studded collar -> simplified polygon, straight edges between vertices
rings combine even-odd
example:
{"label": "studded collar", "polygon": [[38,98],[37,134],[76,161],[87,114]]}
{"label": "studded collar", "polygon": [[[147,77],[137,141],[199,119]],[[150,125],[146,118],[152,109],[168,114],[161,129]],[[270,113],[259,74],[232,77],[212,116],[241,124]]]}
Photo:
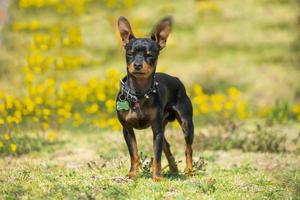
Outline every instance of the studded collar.
{"label": "studded collar", "polygon": [[134,89],[130,88],[127,80],[127,76],[124,77],[124,78],[120,80],[120,91],[121,93],[118,98],[122,101],[127,100],[131,102],[136,102],[140,99],[145,98],[149,98],[149,95],[152,93],[157,93],[157,90],[158,82],[155,81],[154,76],[153,79],[151,87],[145,92],[143,93],[136,92]]}

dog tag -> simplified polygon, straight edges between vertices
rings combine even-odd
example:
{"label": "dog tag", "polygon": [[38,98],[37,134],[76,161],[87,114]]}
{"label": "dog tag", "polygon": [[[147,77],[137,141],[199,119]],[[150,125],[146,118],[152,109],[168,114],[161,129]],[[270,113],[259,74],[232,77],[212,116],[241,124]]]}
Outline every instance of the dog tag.
{"label": "dog tag", "polygon": [[124,110],[129,110],[129,102],[127,101],[117,101],[117,111]]}

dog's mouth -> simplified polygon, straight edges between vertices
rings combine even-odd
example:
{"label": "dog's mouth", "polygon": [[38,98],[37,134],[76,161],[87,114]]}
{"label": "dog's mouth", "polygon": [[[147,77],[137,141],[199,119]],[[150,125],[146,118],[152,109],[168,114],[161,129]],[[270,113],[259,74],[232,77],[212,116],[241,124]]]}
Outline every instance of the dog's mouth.
{"label": "dog's mouth", "polygon": [[145,73],[137,71],[135,71],[133,72],[131,73],[138,76],[144,76],[145,74]]}

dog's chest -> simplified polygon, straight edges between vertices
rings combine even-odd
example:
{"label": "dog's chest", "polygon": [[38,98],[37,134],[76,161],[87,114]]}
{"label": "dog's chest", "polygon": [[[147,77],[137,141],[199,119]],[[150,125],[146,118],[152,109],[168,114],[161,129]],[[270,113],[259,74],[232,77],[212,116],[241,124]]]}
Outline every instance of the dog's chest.
{"label": "dog's chest", "polygon": [[135,105],[137,106],[132,107],[127,111],[122,111],[122,115],[126,123],[133,127],[133,128],[140,129],[146,128],[149,127],[151,119],[152,119],[154,114],[154,110],[153,109],[146,106],[140,107],[140,105]]}

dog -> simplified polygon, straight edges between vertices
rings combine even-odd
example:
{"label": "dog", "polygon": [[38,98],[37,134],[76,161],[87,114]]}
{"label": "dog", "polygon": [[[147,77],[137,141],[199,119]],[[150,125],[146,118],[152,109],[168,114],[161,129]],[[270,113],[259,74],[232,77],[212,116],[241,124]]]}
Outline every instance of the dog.
{"label": "dog", "polygon": [[170,146],[164,135],[165,128],[168,122],[177,120],[181,126],[184,135],[186,146],[185,150],[186,160],[186,174],[192,174],[192,146],[194,137],[193,110],[191,101],[187,95],[183,83],[176,77],[171,76],[164,73],[156,73],[156,67],[159,54],[162,49],[166,46],[166,42],[172,27],[172,17],[164,17],[154,28],[149,38],[136,38],[133,33],[129,22],[125,17],[121,16],[118,20],[118,27],[122,41],[126,54],[127,76],[120,80],[120,90],[117,96],[116,103],[117,116],[123,128],[123,135],[127,145],[131,160],[131,165],[128,176],[132,179],[138,175],[139,165],[139,160],[137,144],[134,129],[143,129],[151,127],[153,132],[153,148],[154,154],[152,162],[152,176],[153,180],[158,181],[163,180],[161,169],[161,157],[163,151],[168,161],[170,171],[173,173],[178,173],[178,168],[174,158],[170,150]]}

